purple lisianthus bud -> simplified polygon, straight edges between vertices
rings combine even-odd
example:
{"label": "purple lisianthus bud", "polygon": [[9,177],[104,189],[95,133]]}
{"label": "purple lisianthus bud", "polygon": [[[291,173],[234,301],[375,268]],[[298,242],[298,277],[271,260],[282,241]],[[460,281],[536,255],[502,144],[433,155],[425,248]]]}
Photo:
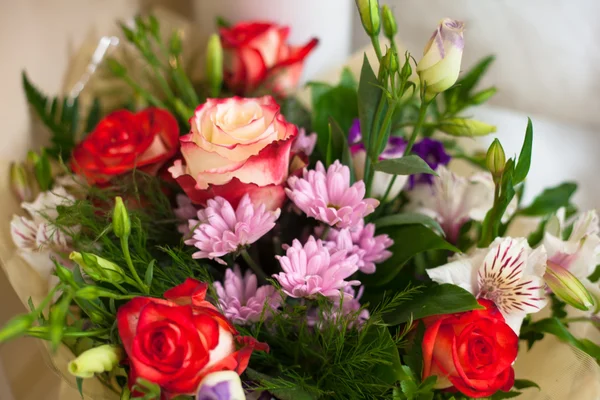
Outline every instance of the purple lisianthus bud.
{"label": "purple lisianthus bud", "polygon": [[244,400],[246,399],[239,375],[234,371],[219,371],[207,375],[200,383],[196,397],[196,400]]}

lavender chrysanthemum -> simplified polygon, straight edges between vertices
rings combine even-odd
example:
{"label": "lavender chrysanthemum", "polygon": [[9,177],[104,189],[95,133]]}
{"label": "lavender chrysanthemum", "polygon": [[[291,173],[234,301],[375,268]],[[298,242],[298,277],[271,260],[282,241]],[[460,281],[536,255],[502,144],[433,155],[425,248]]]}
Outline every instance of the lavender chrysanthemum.
{"label": "lavender chrysanthemum", "polygon": [[365,185],[363,181],[359,181],[350,186],[350,172],[349,168],[336,161],[326,170],[323,164],[319,161],[315,170],[305,170],[302,178],[291,176],[288,180],[289,189],[286,189],[286,194],[301,210],[309,216],[333,226],[344,228],[356,224],[365,216],[373,212],[379,204],[379,200],[368,198],[364,200],[365,190]]}
{"label": "lavender chrysanthemum", "polygon": [[178,231],[184,235],[186,235],[190,232],[190,228],[188,224],[188,220],[195,218],[197,215],[198,210],[193,204],[190,198],[183,194],[177,194],[176,199],[177,207],[173,209],[174,214],[178,220],[182,221],[182,223],[178,225]]}
{"label": "lavender chrysanthemum", "polygon": [[376,268],[375,264],[386,260],[393,254],[387,248],[391,247],[394,242],[385,234],[375,236],[375,225],[371,223],[366,225],[362,219],[354,228],[337,230],[333,229],[329,231],[327,247],[332,248],[343,249],[347,251],[349,255],[354,254],[358,256],[358,266],[360,271],[367,274],[371,274],[375,272]]}
{"label": "lavender chrysanthemum", "polygon": [[281,305],[282,299],[280,295],[272,285],[257,286],[257,277],[249,270],[242,276],[240,268],[236,265],[233,270],[229,269],[226,272],[223,284],[219,282],[214,282],[214,287],[217,293],[219,302],[225,316],[235,324],[241,325],[254,323],[259,321],[261,317],[268,318]]}
{"label": "lavender chrysanthemum", "polygon": [[301,152],[308,156],[310,156],[314,150],[317,140],[317,133],[306,134],[305,128],[300,128],[297,136],[292,145],[292,152],[296,153]]}
{"label": "lavender chrysanthemum", "polygon": [[348,256],[346,250],[330,251],[321,240],[316,240],[312,235],[304,246],[296,238],[292,245],[287,248],[285,256],[276,256],[280,263],[283,272],[273,275],[279,282],[284,292],[293,298],[313,298],[319,294],[334,298],[341,296],[341,290],[350,285],[359,285],[360,281],[349,281],[345,280],[358,270],[358,256],[354,255]]}
{"label": "lavender chrysanthemum", "polygon": [[213,259],[222,264],[227,265],[220,257],[238,250],[243,246],[254,243],[273,228],[280,214],[280,209],[273,211],[267,211],[264,204],[255,205],[251,202],[250,197],[246,193],[235,211],[228,201],[221,197],[217,197],[208,201],[207,207],[197,212],[198,220],[190,219],[188,224],[193,236],[184,243],[197,247],[200,251],[193,254],[193,258],[199,259],[204,258]]}

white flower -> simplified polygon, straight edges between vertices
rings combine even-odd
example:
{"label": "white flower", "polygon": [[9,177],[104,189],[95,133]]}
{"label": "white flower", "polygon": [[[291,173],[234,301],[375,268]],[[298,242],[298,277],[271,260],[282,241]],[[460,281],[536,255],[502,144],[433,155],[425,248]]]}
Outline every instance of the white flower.
{"label": "white flower", "polygon": [[74,198],[62,187],[56,187],[51,191],[43,192],[38,195],[33,203],[22,203],[22,207],[28,212],[30,218],[14,215],[11,224],[11,235],[21,257],[26,261],[43,277],[49,278],[54,266],[50,256],[69,251],[71,238],[64,232],[58,229],[52,222],[58,217],[57,206],[62,205],[68,205],[74,203]]}
{"label": "white flower", "polygon": [[484,298],[493,301],[502,313],[508,325],[518,334],[522,321],[526,314],[535,313],[539,311],[546,305],[545,286],[543,279],[546,267],[546,254],[543,246],[531,250],[525,238],[498,238],[486,249],[478,249],[470,256],[461,258],[445,265],[427,270],[429,277],[437,283],[448,283],[457,285],[470,292],[478,298]]}
{"label": "white flower", "polygon": [[573,225],[573,229],[567,240],[562,240],[563,211],[561,210],[549,229],[547,227],[543,242],[548,255],[548,260],[553,262],[566,269],[578,279],[583,280],[593,273],[597,265],[600,264],[600,254],[599,219],[595,210],[588,211],[580,215],[575,221]]}
{"label": "white flower", "polygon": [[[408,192],[411,202],[408,208],[430,216],[438,221],[446,234],[449,241],[454,243],[458,238],[459,231],[463,224],[470,220],[481,221],[485,218],[486,213],[492,208],[494,197],[494,184],[490,173],[480,173],[467,178],[456,175],[441,164],[436,171],[438,176],[434,177],[431,184],[419,184],[412,190]],[[507,221],[517,208],[517,198],[515,197],[509,204],[502,220]]]}

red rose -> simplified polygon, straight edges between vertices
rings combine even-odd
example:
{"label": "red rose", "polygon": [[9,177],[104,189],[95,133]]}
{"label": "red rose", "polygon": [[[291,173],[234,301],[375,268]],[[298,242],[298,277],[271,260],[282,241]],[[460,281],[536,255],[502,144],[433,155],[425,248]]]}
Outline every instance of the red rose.
{"label": "red rose", "polygon": [[89,134],[73,151],[71,165],[74,172],[85,177],[92,184],[105,183],[114,177],[137,168],[151,174],[155,174],[164,163],[175,155],[178,149],[179,128],[176,119],[167,111],[155,108],[149,108],[137,113],[132,113],[126,110],[121,110],[113,112],[100,121],[94,131]]}
{"label": "red rose", "polygon": [[205,205],[207,200],[217,196],[225,197],[235,208],[246,192],[255,203],[264,203],[268,209],[273,210],[281,206],[286,196],[283,187],[288,177],[292,144],[298,133],[298,127],[286,121],[280,113],[280,107],[270,95],[258,98],[245,98],[235,97],[224,99],[207,99],[206,103],[199,106],[190,120],[191,132],[187,135],[181,137],[181,150],[184,160],[177,160],[169,170],[186,193],[194,203]]}
{"label": "red rose", "polygon": [[184,283],[164,293],[165,300],[143,297],[136,297],[120,308],[117,313],[118,330],[130,364],[130,384],[134,385],[138,377],[160,385],[165,399],[182,394],[194,394],[203,376],[216,371],[231,370],[240,374],[245,370],[253,349],[268,350],[267,346],[250,337],[239,337],[236,330],[212,304],[205,300],[207,284],[188,278]]}
{"label": "red rose", "polygon": [[265,83],[277,93],[284,94],[297,86],[303,67],[303,61],[318,43],[317,39],[310,40],[306,45],[296,47],[288,45],[286,41],[289,34],[289,27],[262,22],[242,22],[230,28],[221,28],[220,33],[224,49],[230,57],[231,70],[226,71],[226,80],[230,87],[240,93],[248,93]]}
{"label": "red rose", "polygon": [[478,299],[479,303],[486,308],[462,313],[437,316],[425,319],[426,330],[424,336],[422,346],[424,360],[423,379],[432,375],[438,376],[436,388],[447,388],[453,386],[465,395],[476,398],[488,397],[500,390],[509,391],[514,383],[514,373],[512,365],[516,358],[518,349],[518,337],[508,325],[494,303],[488,300]]}

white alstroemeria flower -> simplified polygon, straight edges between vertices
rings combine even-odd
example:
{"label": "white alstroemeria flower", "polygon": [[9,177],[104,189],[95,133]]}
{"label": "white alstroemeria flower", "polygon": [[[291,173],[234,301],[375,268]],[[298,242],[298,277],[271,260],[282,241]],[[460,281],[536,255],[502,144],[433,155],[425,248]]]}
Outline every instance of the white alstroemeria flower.
{"label": "white alstroemeria flower", "polygon": [[545,249],[541,246],[533,250],[529,246],[525,238],[498,238],[486,249],[478,249],[472,255],[460,258],[454,261],[439,267],[427,270],[427,274],[434,281],[441,284],[446,283],[457,285],[470,292],[478,298],[483,298],[493,301],[502,313],[508,325],[518,334],[522,321],[526,314],[535,313],[541,310],[547,302],[543,277],[546,267],[546,256]]}
{"label": "white alstroemeria flower", "polygon": [[578,279],[583,280],[593,273],[597,265],[600,264],[600,235],[599,219],[596,210],[591,210],[582,214],[575,220],[571,234],[567,240],[562,240],[562,233],[564,214],[562,209],[546,230],[543,243],[548,255],[548,260],[566,269]]}
{"label": "white alstroemeria flower", "polygon": [[58,217],[57,206],[72,204],[75,199],[62,187],[56,187],[51,191],[43,192],[38,195],[33,203],[22,203],[22,207],[28,212],[29,217],[13,216],[11,223],[11,235],[21,257],[45,278],[49,278],[54,266],[50,257],[58,253],[71,251],[69,247],[71,238],[53,225],[52,221]]}
{"label": "white alstroemeria flower", "polygon": [[[437,220],[440,224],[450,242],[455,242],[458,238],[459,231],[463,224],[470,220],[482,221],[489,210],[493,205],[494,195],[494,184],[490,173],[479,173],[467,178],[455,174],[441,164],[436,171],[438,176],[434,177],[431,184],[419,184],[412,190],[408,192],[411,202],[409,208],[417,212],[428,215]],[[502,219],[506,221],[515,211],[517,207],[517,198],[515,197],[510,203]]]}

